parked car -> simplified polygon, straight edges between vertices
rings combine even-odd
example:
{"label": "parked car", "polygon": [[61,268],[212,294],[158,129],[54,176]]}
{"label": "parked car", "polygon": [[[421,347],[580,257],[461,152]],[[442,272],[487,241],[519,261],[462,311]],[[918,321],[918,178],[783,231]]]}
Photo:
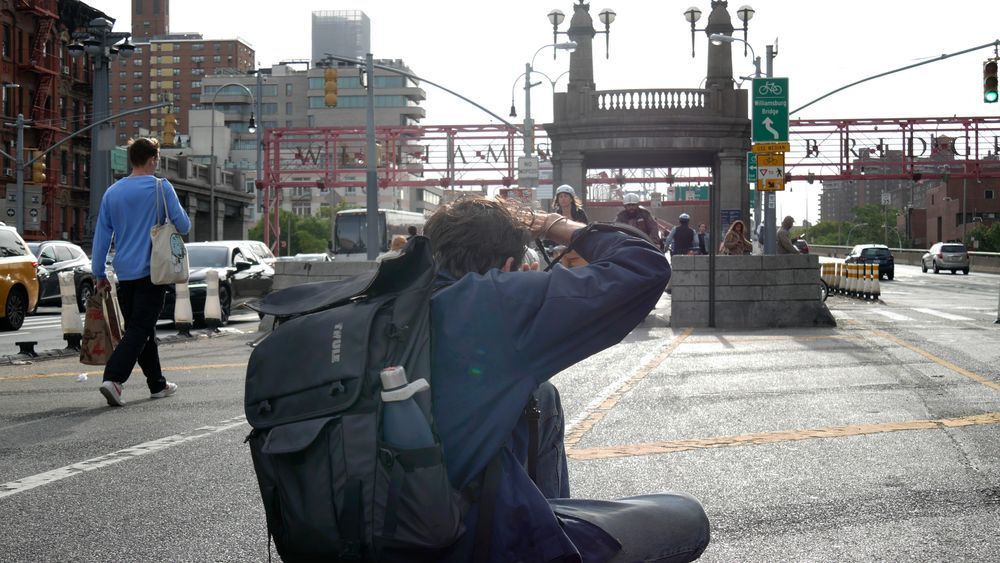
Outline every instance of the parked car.
{"label": "parked car", "polygon": [[[227,322],[232,310],[252,300],[260,298],[270,292],[272,286],[274,271],[272,267],[264,263],[253,251],[248,241],[218,241],[214,242],[188,243],[185,245],[188,251],[190,272],[188,286],[194,321],[198,323],[204,322],[204,314],[207,291],[207,273],[213,269],[219,272],[219,295],[223,325]],[[164,306],[159,316],[163,319],[173,319],[175,300],[175,286],[169,286],[165,297]]]}
{"label": "parked car", "polygon": [[967,249],[964,244],[958,243],[948,243],[940,242],[933,245],[921,258],[921,269],[924,274],[931,268],[936,275],[942,270],[950,270],[953,275],[960,269],[967,276],[970,268],[970,261]]}
{"label": "parked car", "polygon": [[91,261],[80,246],[64,241],[45,241],[41,242],[29,242],[28,247],[37,258],[39,263],[37,271],[40,289],[39,306],[61,306],[61,291],[59,283],[59,273],[71,271],[74,275],[74,284],[79,312],[84,312],[86,308],[86,300],[93,294],[96,284],[91,268]]}
{"label": "parked car", "polygon": [[28,313],[36,309],[39,293],[39,285],[37,277],[38,261],[14,227],[0,226],[0,330],[16,330],[20,329]]}
{"label": "parked car", "polygon": [[805,254],[809,254],[809,247],[805,239],[798,239],[793,242],[794,246],[798,249],[800,253]]}
{"label": "parked car", "polygon": [[845,259],[845,263],[878,264],[879,280],[884,276],[889,280],[894,280],[894,258],[887,246],[879,244],[862,244],[854,246]]}
{"label": "parked car", "polygon": [[263,263],[272,266],[276,260],[276,258],[268,246],[264,242],[256,240],[230,240],[226,241],[217,241],[221,244],[235,244],[242,245],[249,248],[259,259]]}

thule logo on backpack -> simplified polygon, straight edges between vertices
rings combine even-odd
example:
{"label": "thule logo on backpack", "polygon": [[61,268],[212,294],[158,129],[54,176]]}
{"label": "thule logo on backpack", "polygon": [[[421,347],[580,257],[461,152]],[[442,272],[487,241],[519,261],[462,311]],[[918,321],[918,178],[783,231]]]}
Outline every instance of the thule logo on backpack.
{"label": "thule logo on backpack", "polygon": [[332,335],[331,348],[331,363],[338,363],[340,360],[343,323],[337,323],[334,327]]}

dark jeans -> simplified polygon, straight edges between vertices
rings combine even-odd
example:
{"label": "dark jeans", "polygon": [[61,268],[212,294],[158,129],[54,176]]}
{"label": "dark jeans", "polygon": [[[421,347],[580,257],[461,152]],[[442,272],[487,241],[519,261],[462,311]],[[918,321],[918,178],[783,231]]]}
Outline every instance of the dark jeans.
{"label": "dark jeans", "polygon": [[137,362],[146,376],[147,384],[151,393],[158,393],[166,387],[166,381],[162,374],[157,350],[155,328],[164,300],[166,286],[153,285],[149,277],[133,280],[119,281],[117,295],[124,318],[125,330],[122,340],[114,350],[105,368],[103,380],[121,383],[126,382]]}
{"label": "dark jeans", "polygon": [[[710,541],[710,527],[707,515],[697,499],[684,493],[664,492],[608,501],[569,498],[567,462],[563,441],[565,423],[558,392],[554,386],[546,382],[535,393],[541,411],[537,485],[563,524],[564,530],[581,552],[584,561],[603,560],[613,563],[641,562],[665,562],[676,563],[692,561],[700,557]],[[593,553],[588,549],[592,544],[594,531],[588,528],[593,524],[621,543],[621,550],[612,557],[597,547]]]}

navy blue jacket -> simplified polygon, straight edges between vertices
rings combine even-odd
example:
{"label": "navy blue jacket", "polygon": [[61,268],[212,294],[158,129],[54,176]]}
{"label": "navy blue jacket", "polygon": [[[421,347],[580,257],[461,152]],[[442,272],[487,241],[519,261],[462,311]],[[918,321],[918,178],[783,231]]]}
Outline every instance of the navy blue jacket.
{"label": "navy blue jacket", "polygon": [[[618,543],[600,529],[585,522],[563,520],[564,528],[523,468],[526,460],[517,458],[510,448],[512,434],[527,432],[517,424],[530,395],[537,386],[573,364],[621,341],[652,310],[669,280],[670,268],[664,256],[647,242],[615,232],[589,234],[576,251],[590,264],[576,269],[554,268],[552,272],[505,272],[495,269],[484,275],[468,274],[457,281],[443,272],[438,275],[441,288],[432,299],[432,334],[433,412],[452,484],[459,489],[478,477],[496,452],[502,449],[502,467],[492,537],[491,562],[544,562],[554,560],[579,561],[581,549],[589,560],[603,560],[618,549]],[[473,506],[466,515],[467,531],[445,560],[470,561],[476,532],[477,506]]]}

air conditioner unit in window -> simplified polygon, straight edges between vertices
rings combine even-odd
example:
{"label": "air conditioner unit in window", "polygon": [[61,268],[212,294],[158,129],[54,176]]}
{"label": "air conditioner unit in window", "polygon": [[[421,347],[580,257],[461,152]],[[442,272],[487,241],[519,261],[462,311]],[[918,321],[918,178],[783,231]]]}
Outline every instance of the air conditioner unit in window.
{"label": "air conditioner unit in window", "polygon": [[70,73],[70,67],[66,65],[65,64],[62,68],[62,73],[65,75],[69,75]]}
{"label": "air conditioner unit in window", "polygon": [[3,175],[6,176],[14,176],[14,172],[12,168],[3,168]]}

